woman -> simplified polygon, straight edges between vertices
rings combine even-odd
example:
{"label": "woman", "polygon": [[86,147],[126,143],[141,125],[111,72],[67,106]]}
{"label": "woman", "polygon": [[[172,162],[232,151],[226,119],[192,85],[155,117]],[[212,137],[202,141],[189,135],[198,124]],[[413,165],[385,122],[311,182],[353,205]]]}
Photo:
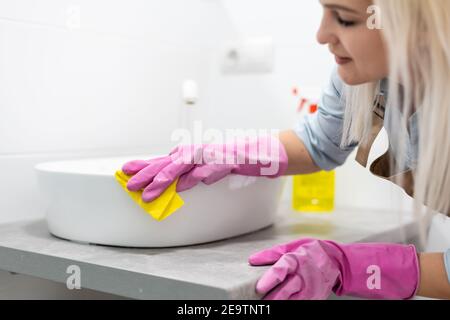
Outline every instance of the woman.
{"label": "woman", "polygon": [[[425,204],[428,211],[436,211],[448,215],[450,211],[450,89],[450,42],[446,33],[450,28],[450,0],[320,0],[325,12],[317,37],[320,44],[326,44],[335,56],[338,67],[333,73],[328,88],[324,91],[317,114],[303,120],[296,129],[283,132],[277,137],[262,137],[221,145],[182,146],[175,149],[169,156],[149,161],[133,161],[124,165],[124,172],[133,176],[127,187],[132,191],[144,189],[143,197],[145,201],[152,201],[177,179],[177,190],[181,192],[191,188],[200,182],[211,184],[230,174],[276,177],[283,175],[304,174],[333,169],[343,164],[351,152],[358,146],[357,161],[365,166],[371,145],[383,126],[388,132],[390,147],[387,153],[371,164],[370,168],[373,173],[399,185],[416,200],[416,212]],[[312,239],[301,239],[253,254],[249,259],[251,265],[272,265],[257,283],[256,290],[267,299],[325,299],[332,293],[370,298],[395,299],[407,299],[417,295],[436,298],[450,298],[450,253],[417,253],[414,246],[393,244],[340,244],[335,242]],[[381,28],[374,28],[373,13],[376,19],[381,19]],[[370,11],[372,5],[379,10]],[[266,150],[256,153],[251,150]]]}

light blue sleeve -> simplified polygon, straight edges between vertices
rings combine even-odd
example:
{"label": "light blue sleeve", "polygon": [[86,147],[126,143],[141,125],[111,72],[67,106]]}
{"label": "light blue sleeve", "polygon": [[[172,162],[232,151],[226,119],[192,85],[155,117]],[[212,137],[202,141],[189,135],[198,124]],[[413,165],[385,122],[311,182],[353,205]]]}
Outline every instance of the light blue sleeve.
{"label": "light blue sleeve", "polygon": [[444,259],[445,267],[447,274],[449,285],[450,283],[450,249],[448,249],[444,255]]}
{"label": "light blue sleeve", "polygon": [[335,68],[329,83],[323,91],[319,102],[318,111],[314,114],[302,117],[294,130],[299,138],[303,141],[313,160],[317,166],[326,171],[330,171],[343,164],[347,158],[357,145],[356,143],[344,148],[340,147],[343,129],[344,117],[345,100],[343,96],[343,82],[340,78]]}

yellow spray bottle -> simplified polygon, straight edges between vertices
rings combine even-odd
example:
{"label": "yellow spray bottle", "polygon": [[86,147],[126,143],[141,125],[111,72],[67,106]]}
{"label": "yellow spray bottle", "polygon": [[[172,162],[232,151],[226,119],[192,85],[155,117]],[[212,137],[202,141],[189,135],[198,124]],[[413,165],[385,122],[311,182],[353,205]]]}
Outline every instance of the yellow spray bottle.
{"label": "yellow spray bottle", "polygon": [[[293,176],[292,208],[296,211],[310,213],[331,213],[334,209],[335,185],[335,171],[322,171],[321,172],[310,174]],[[298,111],[301,116],[305,116],[305,112],[311,114],[317,112],[318,106],[306,99],[302,97]]]}

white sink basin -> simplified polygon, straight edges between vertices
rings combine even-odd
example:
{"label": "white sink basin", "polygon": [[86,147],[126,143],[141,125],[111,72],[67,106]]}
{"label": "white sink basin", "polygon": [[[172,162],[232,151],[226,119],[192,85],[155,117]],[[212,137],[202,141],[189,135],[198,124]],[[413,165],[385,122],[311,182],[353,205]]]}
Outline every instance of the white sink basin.
{"label": "white sink basin", "polygon": [[232,175],[210,186],[201,184],[190,190],[180,193],[185,203],[183,207],[163,221],[159,222],[155,220],[133,201],[115,180],[114,173],[126,162],[133,159],[147,159],[152,157],[146,156],[136,156],[123,158],[105,158],[43,163],[36,166],[39,185],[48,202],[47,219],[49,230],[55,236],[74,241],[97,244],[132,247],[166,247],[190,245],[214,241],[236,236],[262,229],[274,223],[284,179],[255,178]]}

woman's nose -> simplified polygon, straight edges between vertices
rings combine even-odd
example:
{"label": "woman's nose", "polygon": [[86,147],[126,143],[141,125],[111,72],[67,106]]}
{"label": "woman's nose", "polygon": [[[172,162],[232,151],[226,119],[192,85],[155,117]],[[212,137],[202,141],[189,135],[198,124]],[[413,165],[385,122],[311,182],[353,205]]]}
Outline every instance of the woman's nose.
{"label": "woman's nose", "polygon": [[335,44],[339,41],[338,40],[326,17],[324,17],[321,22],[321,24],[317,32],[316,37],[316,38],[319,43],[323,45],[328,44]]}

